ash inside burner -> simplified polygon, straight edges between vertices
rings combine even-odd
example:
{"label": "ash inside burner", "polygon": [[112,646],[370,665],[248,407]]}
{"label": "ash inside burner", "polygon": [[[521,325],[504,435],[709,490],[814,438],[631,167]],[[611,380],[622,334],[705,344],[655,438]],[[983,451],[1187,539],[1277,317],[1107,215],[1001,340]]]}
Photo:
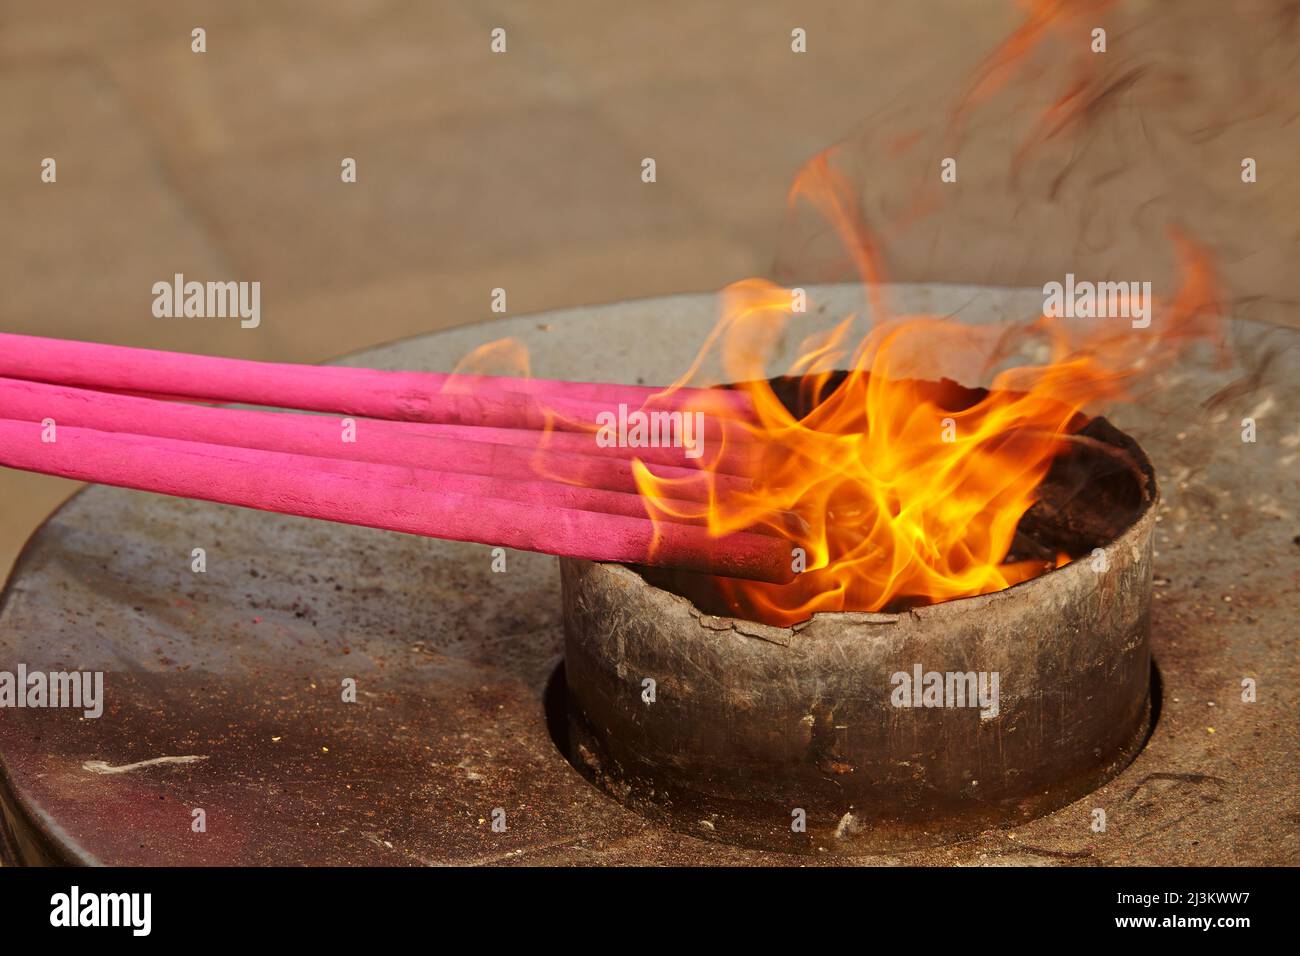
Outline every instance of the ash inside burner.
{"label": "ash inside burner", "polygon": [[[1021,518],[1005,563],[1038,559],[1051,567],[1064,552],[1072,561],[1108,544],[1134,523],[1156,495],[1155,475],[1139,444],[1104,418],[1075,414],[1066,430],[1071,447],[1057,456],[1037,489],[1038,499]],[[725,617],[737,613],[718,586],[716,577],[663,569],[640,568],[636,569],[650,583],[689,599],[704,612]],[[936,382],[914,383],[940,410],[958,412],[969,408],[989,394],[988,388],[967,388],[947,378]],[[813,396],[811,379],[780,376],[769,381],[775,394],[796,417],[802,418],[810,410]],[[841,385],[848,373],[836,371],[820,389],[824,398]],[[897,602],[884,609],[888,612],[901,612],[917,602]]]}

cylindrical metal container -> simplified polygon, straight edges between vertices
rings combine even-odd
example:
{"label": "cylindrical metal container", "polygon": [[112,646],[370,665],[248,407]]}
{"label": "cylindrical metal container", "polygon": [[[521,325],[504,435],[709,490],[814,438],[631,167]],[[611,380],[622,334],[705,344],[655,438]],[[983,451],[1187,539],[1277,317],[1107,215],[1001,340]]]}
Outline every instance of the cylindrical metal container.
{"label": "cylindrical metal container", "polygon": [[801,853],[864,853],[956,841],[992,827],[1010,826],[1071,803],[1119,772],[1141,748],[1150,727],[1149,613],[1155,485],[1149,462],[1136,445],[1100,420],[1110,454],[1090,453],[1127,463],[1105,477],[1110,493],[1071,492],[1076,508],[1094,511],[1078,520],[1057,516],[1066,525],[1109,525],[1106,540],[1069,564],[1003,591],[913,609],[902,613],[823,613],[789,629],[705,614],[685,598],[651,584],[631,567],[562,560],[570,761],[623,804],[678,830],[734,844]]}

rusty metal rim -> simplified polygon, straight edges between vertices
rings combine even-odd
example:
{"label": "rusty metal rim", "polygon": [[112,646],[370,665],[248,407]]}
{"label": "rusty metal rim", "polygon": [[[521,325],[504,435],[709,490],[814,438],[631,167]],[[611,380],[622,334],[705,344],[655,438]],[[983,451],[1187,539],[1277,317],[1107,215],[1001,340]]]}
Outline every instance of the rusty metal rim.
{"label": "rusty metal rim", "polygon": [[[687,597],[649,583],[629,565],[594,562],[618,576],[631,575],[647,586],[663,592],[671,599],[685,604],[697,615],[720,623],[733,625],[733,629],[752,634],[759,628],[763,634],[786,634],[791,636],[815,629],[819,622],[853,622],[884,625],[897,623],[909,617],[928,618],[967,614],[983,606],[1015,596],[1050,577],[1083,573],[1081,557],[1066,564],[1002,589],[918,606],[902,612],[832,611],[816,612],[806,620],[789,626],[770,625],[745,619],[712,614],[701,610]],[[1149,474],[1143,490],[1143,503],[1137,517],[1122,531],[1103,545],[1107,548],[1116,548],[1133,543],[1145,535],[1147,527],[1154,523],[1160,498],[1153,475]],[[1143,463],[1150,467],[1143,456]]]}
{"label": "rusty metal rim", "polygon": [[[1034,725],[1038,739],[989,737],[957,716],[927,727],[923,741],[895,736],[890,719],[860,697],[861,679],[876,679],[896,639],[967,658],[995,621],[1018,620],[1021,626],[1070,628],[1076,614],[1090,615],[1109,603],[1098,589],[1096,569],[1080,558],[1003,590],[892,612],[821,612],[788,628],[707,612],[689,598],[618,564],[562,560],[571,764],[589,780],[634,812],[681,832],[767,852],[857,854],[957,843],[989,828],[1019,825],[1081,798],[1121,772],[1141,750],[1153,730],[1149,646],[1150,558],[1159,495],[1148,456],[1134,443],[1124,456],[1137,478],[1139,498],[1114,517],[1121,530],[1096,541],[1126,583],[1123,615],[1078,634],[1091,663],[1077,669],[1053,665],[1022,692],[1003,698],[1008,732]],[[1107,703],[1087,720],[1070,724],[1054,747],[1042,743],[1064,717],[1045,709],[1044,699],[1090,701],[1100,692]],[[787,792],[801,792],[819,816],[815,838],[810,808],[805,840],[794,841],[777,822]],[[646,717],[639,693],[629,693],[628,673],[678,678],[675,692]],[[1002,767],[975,793],[963,781],[991,758]],[[1004,645],[998,654],[1036,672],[1035,654]],[[862,806],[872,806],[872,821],[859,836],[857,823]],[[754,684],[779,677],[778,686],[754,698]],[[849,820],[853,835],[843,838],[833,819]],[[1040,622],[1033,623],[1043,595],[1048,599]],[[739,707],[750,727],[731,720]],[[842,773],[860,774],[851,786]]]}
{"label": "rusty metal rim", "polygon": [[[87,855],[64,850],[76,850],[75,842],[59,838],[59,827],[38,810],[15,784],[5,765],[4,756],[0,752],[0,864],[7,865],[67,866],[72,865],[97,866],[99,861]],[[84,484],[59,503],[31,533],[20,550],[0,591],[0,613],[14,595],[13,588],[39,536],[68,508],[93,485]]]}

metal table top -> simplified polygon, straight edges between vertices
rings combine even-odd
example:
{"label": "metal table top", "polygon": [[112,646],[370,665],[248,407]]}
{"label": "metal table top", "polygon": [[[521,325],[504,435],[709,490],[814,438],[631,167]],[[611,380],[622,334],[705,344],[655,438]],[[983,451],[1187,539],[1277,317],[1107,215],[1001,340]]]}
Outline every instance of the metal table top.
{"label": "metal table top", "polygon": [[[562,757],[555,743],[560,632],[557,567],[552,557],[510,552],[505,573],[492,572],[490,549],[92,486],[69,501],[32,536],[10,579],[0,609],[0,671],[104,671],[105,711],[97,720],[70,709],[0,709],[0,837],[7,861],[130,864],[793,864],[819,860],[735,849],[665,830],[640,819],[592,788]],[[1013,831],[991,831],[960,845],[857,859],[862,864],[1241,864],[1297,861],[1295,628],[1300,547],[1295,476],[1300,447],[1297,360],[1283,354],[1264,389],[1205,412],[1198,403],[1241,373],[1188,363],[1156,383],[1160,398],[1107,414],[1146,446],[1161,477],[1164,499],[1157,541],[1153,648],[1161,679],[1158,721],[1147,747],[1120,777],[1085,799]],[[716,316],[713,295],[688,295],[522,317],[425,336],[351,356],[343,364],[447,371],[476,344],[511,335],[530,347],[535,375],[618,381],[668,382],[685,366]],[[933,286],[896,288],[900,307],[989,319],[1035,315],[1042,298],[1034,291]],[[851,307],[854,291],[834,286],[811,293],[831,313]],[[1249,414],[1259,421],[1257,443],[1241,443],[1238,421]],[[1242,702],[1242,678],[1257,680],[1258,701]],[[1092,831],[1093,808],[1107,810],[1106,832]],[[195,547],[206,551],[206,573],[191,570]],[[342,699],[347,678],[356,680],[356,702]],[[505,811],[503,832],[491,826],[497,809]]]}

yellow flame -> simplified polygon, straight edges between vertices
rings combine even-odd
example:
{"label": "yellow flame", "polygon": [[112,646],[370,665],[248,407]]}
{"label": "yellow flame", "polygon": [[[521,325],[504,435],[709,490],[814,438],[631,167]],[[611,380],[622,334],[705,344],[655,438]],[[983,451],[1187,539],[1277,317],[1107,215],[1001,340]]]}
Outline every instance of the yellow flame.
{"label": "yellow flame", "polygon": [[[1209,256],[1189,239],[1173,236],[1184,276],[1181,290],[1167,301],[1146,302],[1154,318],[1149,328],[1135,328],[1124,318],[1073,321],[1043,316],[1021,330],[1021,351],[1036,345],[1048,361],[1011,365],[996,374],[987,394],[939,380],[953,355],[967,364],[978,355],[990,369],[1008,359],[1006,331],[929,316],[885,317],[858,343],[850,341],[852,318],[809,340],[787,372],[800,377],[806,412],[796,418],[768,381],[768,368],[790,320],[793,291],[759,279],[741,281],[723,291],[721,318],[705,349],[718,349],[725,372],[752,400],[753,418],[729,423],[735,437],[723,455],[751,454],[753,489],[710,494],[697,511],[672,516],[704,517],[716,536],[753,528],[784,535],[806,555],[806,568],[788,585],[723,580],[719,585],[735,613],[775,623],[795,623],[818,611],[879,610],[984,593],[1008,587],[1069,560],[1006,562],[1020,520],[1037,499],[1037,489],[1086,405],[1125,397],[1131,383],[1173,360],[1185,346],[1217,331],[1218,301]],[[796,194],[811,197],[838,227],[871,289],[880,281],[873,245],[846,194],[848,186],[820,160],[803,171]],[[639,468],[638,485],[661,520],[670,516],[654,504],[673,497],[676,483]],[[832,390],[831,369],[847,368],[847,376]]]}

